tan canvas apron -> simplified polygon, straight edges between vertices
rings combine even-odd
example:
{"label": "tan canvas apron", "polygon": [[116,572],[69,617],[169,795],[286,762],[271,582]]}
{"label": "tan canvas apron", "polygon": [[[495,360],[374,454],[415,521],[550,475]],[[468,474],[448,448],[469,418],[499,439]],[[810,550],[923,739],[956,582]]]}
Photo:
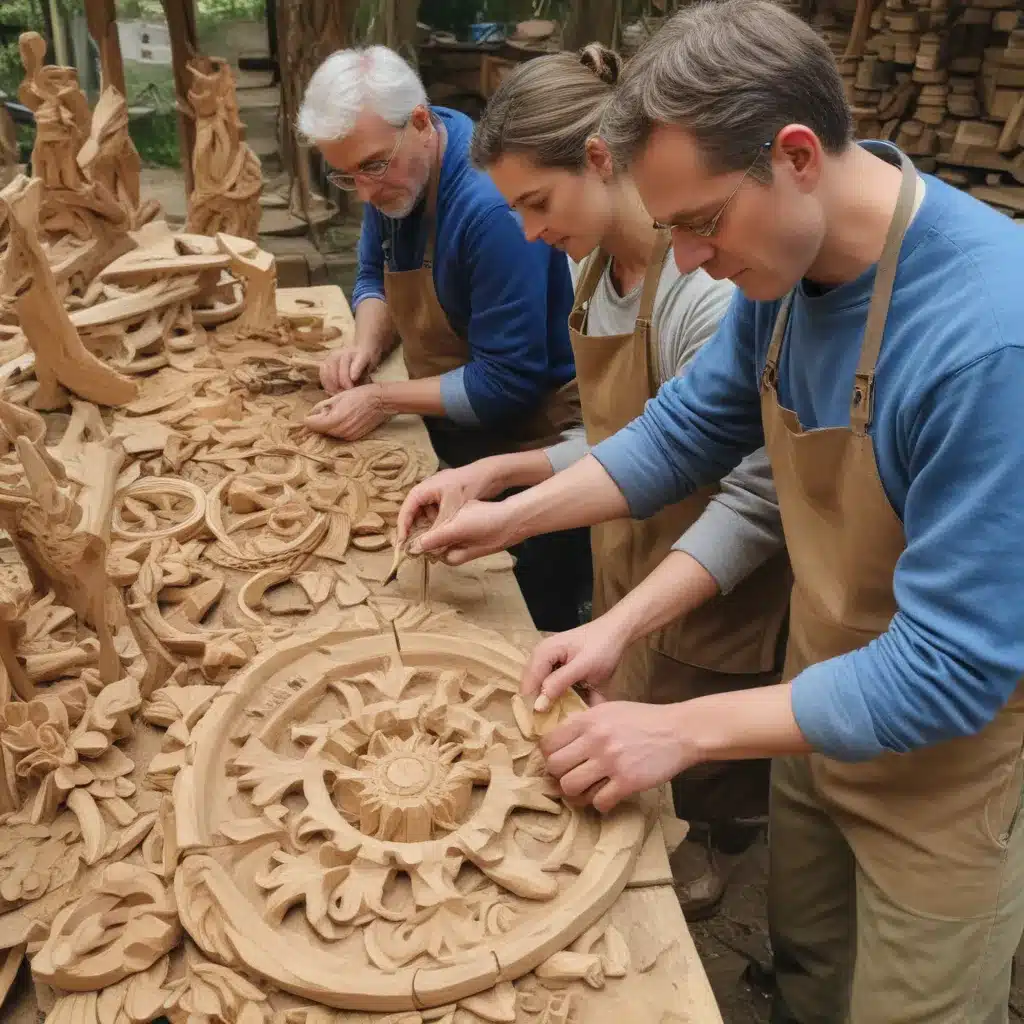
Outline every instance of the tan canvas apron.
{"label": "tan canvas apron", "polygon": [[[686,617],[672,623],[631,648],[612,681],[609,692],[619,698],[670,703],[711,691],[735,689],[754,681],[741,677],[775,672],[778,647],[789,598],[790,580],[787,559],[781,554],[765,564],[727,595],[717,597]],[[667,232],[662,232],[645,276],[638,318],[633,333],[604,336],[586,335],[586,303],[591,299],[609,258],[606,253],[596,252],[588,262],[581,277],[569,323],[588,443],[595,445],[640,416],[647,400],[657,393],[660,379],[658,349],[652,318],[657,289],[670,240]],[[618,519],[593,527],[594,617],[604,613],[643,580],[667,556],[673,543],[699,518],[718,488],[711,486],[645,520]]]}
{"label": "tan canvas apron", "polygon": [[[470,359],[469,343],[452,329],[436,294],[433,273],[436,233],[436,210],[440,173],[444,150],[443,129],[438,125],[438,151],[428,184],[423,226],[426,236],[424,259],[420,268],[403,271],[392,271],[385,265],[384,277],[385,299],[393,325],[402,341],[404,359],[409,377],[414,380],[440,375],[465,365]],[[580,422],[580,402],[576,381],[572,380],[549,394],[539,408],[522,422],[509,425],[489,434],[488,449],[492,454],[545,447],[558,441],[563,430]]]}
{"label": "tan canvas apron", "polygon": [[[795,579],[784,677],[790,680],[807,666],[862,647],[885,632],[897,610],[892,575],[906,543],[902,524],[889,503],[879,476],[870,433],[875,374],[904,232],[912,216],[917,175],[904,155],[901,195],[878,268],[850,402],[850,426],[803,430],[794,412],[781,406],[775,385],[792,295],[782,303],[761,380],[763,426]],[[842,763],[816,753],[809,756],[815,797],[838,825],[862,868],[876,885],[918,911],[943,916],[980,913],[995,904],[999,861],[1020,797],[1023,729],[1021,688],[1006,707],[981,733],[899,755],[887,753],[867,763]],[[785,772],[788,758],[775,766]]]}

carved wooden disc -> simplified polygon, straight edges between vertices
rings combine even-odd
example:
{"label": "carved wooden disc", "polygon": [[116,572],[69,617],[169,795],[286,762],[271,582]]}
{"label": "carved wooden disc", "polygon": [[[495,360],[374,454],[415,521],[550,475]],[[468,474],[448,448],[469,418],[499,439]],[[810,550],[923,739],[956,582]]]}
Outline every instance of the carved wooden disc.
{"label": "carved wooden disc", "polygon": [[343,1009],[392,1012],[446,1005],[525,974],[578,937],[606,911],[627,882],[646,833],[645,815],[630,803],[604,817],[563,804],[531,736],[529,717],[514,703],[524,658],[498,638],[476,630],[477,640],[397,630],[386,634],[339,631],[282,642],[227,685],[192,734],[194,757],[178,778],[174,793],[182,860],[175,883],[183,925],[207,954],[230,966],[247,969],[300,996]]}

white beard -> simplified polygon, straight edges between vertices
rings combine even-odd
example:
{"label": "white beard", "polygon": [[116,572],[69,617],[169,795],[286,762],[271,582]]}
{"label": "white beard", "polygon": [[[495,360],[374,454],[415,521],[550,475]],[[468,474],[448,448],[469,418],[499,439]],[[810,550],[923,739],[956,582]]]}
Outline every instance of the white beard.
{"label": "white beard", "polygon": [[381,213],[391,219],[404,219],[409,216],[419,201],[422,191],[401,201],[397,201],[391,205],[378,207]]}
{"label": "white beard", "polygon": [[424,176],[418,187],[403,200],[396,200],[390,205],[376,207],[387,217],[398,220],[407,218],[413,211],[425,193],[430,172],[429,167],[424,170]]}

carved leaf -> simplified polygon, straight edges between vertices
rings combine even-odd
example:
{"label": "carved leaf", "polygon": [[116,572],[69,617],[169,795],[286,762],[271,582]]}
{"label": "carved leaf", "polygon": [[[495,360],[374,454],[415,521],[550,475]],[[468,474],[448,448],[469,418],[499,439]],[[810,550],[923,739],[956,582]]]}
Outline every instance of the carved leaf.
{"label": "carved leaf", "polygon": [[313,767],[310,762],[281,757],[269,749],[257,737],[250,737],[243,748],[235,757],[232,764],[233,770],[241,772],[238,782],[239,789],[252,790],[251,799],[254,804],[260,807],[279,802],[284,795],[299,788],[307,772]]}
{"label": "carved leaf", "polygon": [[155,877],[144,869],[122,862],[107,866],[93,885],[78,901],[60,912],[55,919],[49,937],[33,961],[33,970],[37,978],[55,987],[72,991],[104,988],[151,966],[180,940],[181,930],[173,897]]}
{"label": "carved leaf", "polygon": [[[255,883],[269,892],[265,912],[268,921],[276,925],[282,922],[286,914],[293,906],[304,904],[307,919],[313,928],[325,939],[335,939],[340,937],[329,915],[329,907],[334,892],[350,873],[350,864],[346,862],[327,867],[316,854],[293,855],[277,850],[270,859],[277,866],[268,873],[256,876]],[[331,848],[326,846],[320,849],[330,854]]]}

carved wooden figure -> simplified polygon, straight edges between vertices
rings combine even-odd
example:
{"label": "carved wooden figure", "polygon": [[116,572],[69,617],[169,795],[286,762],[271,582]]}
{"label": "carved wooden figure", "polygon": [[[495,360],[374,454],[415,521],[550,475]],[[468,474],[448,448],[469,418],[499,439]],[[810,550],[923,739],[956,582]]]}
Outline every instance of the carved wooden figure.
{"label": "carved wooden figure", "polygon": [[14,123],[6,109],[0,104],[0,188],[5,187],[13,178],[16,174],[19,163],[19,152],[17,135]]}
{"label": "carved wooden figure", "polygon": [[188,67],[192,80],[189,97],[196,129],[196,141],[193,159],[194,188],[190,196],[186,230],[200,234],[212,235],[221,232],[250,239],[257,238],[260,218],[259,198],[262,185],[260,161],[244,140],[244,127],[239,116],[234,84],[229,65],[219,59],[200,57],[190,62]]}
{"label": "carved wooden figure", "polygon": [[39,386],[31,403],[38,409],[55,409],[67,404],[61,386],[82,397],[103,405],[120,405],[131,401],[137,396],[137,384],[109,367],[86,350],[61,301],[54,276],[37,236],[39,207],[44,185],[39,179],[31,179],[14,197],[0,198],[0,216],[5,216],[9,232],[7,252],[0,274],[0,296],[12,302],[25,336],[35,355],[35,372]]}
{"label": "carved wooden figure", "polygon": [[120,676],[120,660],[114,645],[111,617],[111,598],[105,563],[109,544],[109,527],[116,479],[125,455],[118,440],[86,442],[81,460],[88,466],[88,476],[75,495],[51,469],[52,460],[44,459],[28,436],[17,436],[15,446],[24,471],[24,487],[0,492],[0,522],[17,548],[39,594],[53,589],[60,601],[72,609],[96,630],[100,647],[100,672],[104,681],[112,682]]}
{"label": "carved wooden figure", "polygon": [[134,247],[135,243],[128,235],[131,219],[112,192],[100,182],[90,179],[79,164],[78,155],[90,134],[91,116],[87,101],[79,86],[76,70],[42,64],[47,44],[37,32],[22,33],[19,43],[26,76],[19,90],[19,99],[35,113],[36,137],[32,155],[32,171],[45,185],[39,217],[39,228],[47,242],[55,243],[60,240],[88,250],[86,258],[79,257],[79,269],[87,281],[106,263]]}
{"label": "carved wooden figure", "polygon": [[101,186],[116,199],[128,218],[130,226],[134,231],[160,214],[160,204],[154,200],[140,201],[140,178],[141,160],[129,133],[128,109],[124,96],[109,84],[102,93],[92,114],[91,132],[77,155],[77,163],[89,179]]}

